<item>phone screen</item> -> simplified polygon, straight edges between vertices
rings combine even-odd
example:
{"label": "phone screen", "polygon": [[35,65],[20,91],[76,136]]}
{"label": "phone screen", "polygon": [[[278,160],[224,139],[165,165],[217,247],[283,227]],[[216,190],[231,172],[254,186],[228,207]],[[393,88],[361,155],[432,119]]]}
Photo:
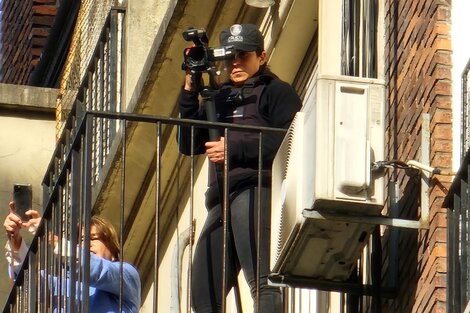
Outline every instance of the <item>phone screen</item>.
{"label": "phone screen", "polygon": [[32,208],[32,188],[31,184],[14,184],[13,191],[13,197],[15,209],[16,214],[20,217],[23,222],[28,221],[31,217],[24,213]]}

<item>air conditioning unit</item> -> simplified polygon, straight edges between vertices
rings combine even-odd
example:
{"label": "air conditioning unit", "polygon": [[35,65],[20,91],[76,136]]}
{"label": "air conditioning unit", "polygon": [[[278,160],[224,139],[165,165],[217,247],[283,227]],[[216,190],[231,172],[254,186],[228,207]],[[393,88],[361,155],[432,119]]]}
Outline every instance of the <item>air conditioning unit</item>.
{"label": "air conditioning unit", "polygon": [[302,110],[298,112],[273,162],[272,193],[271,250],[271,267],[272,275],[311,278],[326,280],[343,281],[348,279],[367,240],[375,225],[327,219],[306,218],[303,214],[304,210],[314,210],[326,215],[336,214],[358,216],[379,216],[384,202],[384,180],[383,173],[371,172],[371,162],[384,159],[384,84],[382,80],[341,76],[318,76],[315,85],[307,96]]}

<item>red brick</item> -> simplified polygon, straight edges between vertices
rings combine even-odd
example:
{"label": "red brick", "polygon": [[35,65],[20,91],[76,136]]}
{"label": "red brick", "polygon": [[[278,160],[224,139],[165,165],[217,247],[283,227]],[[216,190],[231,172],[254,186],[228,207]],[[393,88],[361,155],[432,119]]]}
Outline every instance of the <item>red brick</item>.
{"label": "red brick", "polygon": [[56,15],[57,13],[57,7],[52,5],[34,5],[33,7],[33,11],[35,14],[42,15]]}

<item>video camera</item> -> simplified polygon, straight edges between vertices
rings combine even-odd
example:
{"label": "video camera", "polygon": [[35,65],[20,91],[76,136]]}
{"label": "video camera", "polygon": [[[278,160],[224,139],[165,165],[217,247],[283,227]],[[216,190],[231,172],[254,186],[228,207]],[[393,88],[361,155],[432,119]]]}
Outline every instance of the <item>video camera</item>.
{"label": "video camera", "polygon": [[184,60],[182,66],[182,70],[189,70],[194,73],[210,72],[214,67],[213,62],[233,59],[235,55],[235,50],[233,46],[225,46],[214,48],[208,47],[208,38],[204,29],[200,29],[190,28],[182,33],[183,37],[186,41],[193,41],[194,45],[193,47],[186,48],[184,51]]}

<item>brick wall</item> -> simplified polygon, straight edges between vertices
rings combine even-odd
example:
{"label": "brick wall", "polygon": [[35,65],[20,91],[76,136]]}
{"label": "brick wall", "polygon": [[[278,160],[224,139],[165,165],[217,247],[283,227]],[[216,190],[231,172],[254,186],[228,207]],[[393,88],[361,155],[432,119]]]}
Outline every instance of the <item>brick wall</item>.
{"label": "brick wall", "polygon": [[21,84],[27,81],[28,76],[32,68],[31,38],[32,28],[32,1],[3,0],[2,3],[2,23],[1,28],[2,36],[2,40],[0,64],[0,81],[4,83],[17,83]]}
{"label": "brick wall", "polygon": [[[431,134],[430,155],[431,165],[450,171],[452,162],[451,79],[450,10],[450,1],[438,0],[386,0],[385,4],[386,26],[386,60],[385,69],[388,88],[387,93],[389,106],[386,118],[388,125],[386,133],[386,147],[389,159],[397,159],[405,162],[413,159],[419,161],[421,156],[422,113],[429,113],[431,118],[430,129]],[[451,181],[450,177],[438,175],[432,178],[429,194],[430,215],[429,228],[417,231],[408,229],[400,230],[398,292],[395,299],[384,302],[384,312],[445,312],[446,282],[446,212],[441,207],[445,195]],[[400,204],[401,218],[419,218],[420,206],[420,175],[408,175],[401,169],[389,173],[389,180],[399,182],[401,194]],[[388,274],[385,260],[384,273]]]}
{"label": "brick wall", "polygon": [[12,0],[3,0],[1,6],[2,13],[1,20],[1,30],[2,34],[1,38],[0,55],[0,82],[4,83],[19,84],[27,84],[30,74],[39,61],[40,56],[45,45],[57,12],[56,0],[26,0],[22,1]]}

